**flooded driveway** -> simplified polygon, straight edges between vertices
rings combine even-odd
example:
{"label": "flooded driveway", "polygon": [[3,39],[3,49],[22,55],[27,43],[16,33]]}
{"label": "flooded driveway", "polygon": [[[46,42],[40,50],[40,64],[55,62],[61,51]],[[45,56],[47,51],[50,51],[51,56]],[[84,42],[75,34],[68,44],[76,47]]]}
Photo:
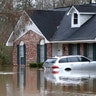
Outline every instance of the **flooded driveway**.
{"label": "flooded driveway", "polygon": [[64,72],[66,71],[61,72],[53,71],[47,72],[43,72],[43,70],[37,69],[31,69],[28,67],[0,67],[0,96],[96,96],[96,72],[91,72],[78,71]]}

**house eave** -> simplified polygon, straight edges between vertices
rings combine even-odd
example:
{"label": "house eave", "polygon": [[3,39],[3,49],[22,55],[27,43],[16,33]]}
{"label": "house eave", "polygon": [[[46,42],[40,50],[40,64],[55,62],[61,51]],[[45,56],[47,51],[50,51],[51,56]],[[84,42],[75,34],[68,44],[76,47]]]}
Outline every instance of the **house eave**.
{"label": "house eave", "polygon": [[87,15],[90,14],[88,15],[92,14],[92,15],[96,14],[96,12],[80,12],[78,13]]}
{"label": "house eave", "polygon": [[96,40],[74,40],[70,41],[50,41],[50,43],[62,43],[66,44],[70,43],[74,44],[75,43],[96,43]]}
{"label": "house eave", "polygon": [[88,14],[86,15],[91,14],[93,15],[96,14],[96,12],[81,12],[76,9],[75,6],[72,6],[70,10],[68,11],[67,15],[73,14],[71,12],[72,9],[74,9],[77,13],[82,14],[86,14],[84,15]]}

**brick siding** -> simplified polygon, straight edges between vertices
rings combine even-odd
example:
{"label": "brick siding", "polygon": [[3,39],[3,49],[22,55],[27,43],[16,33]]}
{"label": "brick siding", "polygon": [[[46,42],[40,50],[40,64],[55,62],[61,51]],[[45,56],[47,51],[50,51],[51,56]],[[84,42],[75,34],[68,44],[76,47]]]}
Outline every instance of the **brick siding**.
{"label": "brick siding", "polygon": [[43,38],[44,40],[44,38],[37,34],[31,31],[28,32],[23,36],[15,42],[14,41],[13,50],[13,65],[17,65],[17,48],[16,50],[17,46],[18,45],[19,45],[22,40],[26,46],[26,65],[27,65],[32,62],[37,62],[37,44],[39,44],[39,43]]}

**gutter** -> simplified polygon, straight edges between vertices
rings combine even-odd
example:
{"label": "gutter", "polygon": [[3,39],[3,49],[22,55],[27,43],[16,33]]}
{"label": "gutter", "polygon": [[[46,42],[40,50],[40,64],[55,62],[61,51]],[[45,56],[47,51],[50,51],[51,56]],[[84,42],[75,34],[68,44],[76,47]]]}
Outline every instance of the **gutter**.
{"label": "gutter", "polygon": [[78,40],[66,41],[49,41],[49,43],[64,43],[65,44],[70,43],[74,44],[75,43],[96,43],[96,42],[95,38],[94,40]]}

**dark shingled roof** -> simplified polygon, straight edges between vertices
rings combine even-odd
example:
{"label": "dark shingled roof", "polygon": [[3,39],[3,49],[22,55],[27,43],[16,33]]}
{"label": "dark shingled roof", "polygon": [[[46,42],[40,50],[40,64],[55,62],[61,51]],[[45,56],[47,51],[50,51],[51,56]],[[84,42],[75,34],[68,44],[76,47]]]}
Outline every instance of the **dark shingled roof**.
{"label": "dark shingled roof", "polygon": [[71,20],[70,16],[65,15],[59,29],[57,31],[54,35],[52,39],[50,40],[55,41],[64,41],[79,40],[91,40],[95,39],[96,35],[96,15],[95,15],[91,18],[85,23],[80,27],[76,28],[71,28],[71,22],[70,18]]}
{"label": "dark shingled roof", "polygon": [[69,36],[66,40],[92,40],[96,38],[96,16],[95,14],[92,18],[79,28],[78,27],[78,31],[77,29],[73,34]]}
{"label": "dark shingled roof", "polygon": [[[89,20],[82,25],[82,26],[74,28],[71,28],[71,15],[67,15],[67,13],[70,7],[66,7],[64,10],[64,8],[49,10],[35,10],[30,14],[29,15],[34,22],[41,31],[43,35],[48,39],[46,40],[53,41],[63,41],[78,40],[91,40],[95,39],[96,35],[96,15],[92,16]],[[81,12],[96,12],[96,4],[87,4],[83,5],[75,5],[76,9]]]}
{"label": "dark shingled roof", "polygon": [[46,10],[34,10],[31,15],[30,13],[29,15],[33,21],[40,30],[42,33],[47,39],[47,40],[51,40],[49,39],[52,38],[53,35],[56,31],[58,26],[59,26],[62,19],[65,13],[65,11],[60,11]]}
{"label": "dark shingled roof", "polygon": [[58,29],[55,33],[52,39],[51,37],[52,42],[53,41],[62,41],[67,39],[73,32],[77,30],[77,28],[71,28],[71,16],[69,15],[67,15],[67,12],[64,16],[59,28]]}
{"label": "dark shingled roof", "polygon": [[93,4],[90,4],[78,5],[73,6],[80,12],[92,12],[90,13],[96,12],[96,3],[91,3]]}

